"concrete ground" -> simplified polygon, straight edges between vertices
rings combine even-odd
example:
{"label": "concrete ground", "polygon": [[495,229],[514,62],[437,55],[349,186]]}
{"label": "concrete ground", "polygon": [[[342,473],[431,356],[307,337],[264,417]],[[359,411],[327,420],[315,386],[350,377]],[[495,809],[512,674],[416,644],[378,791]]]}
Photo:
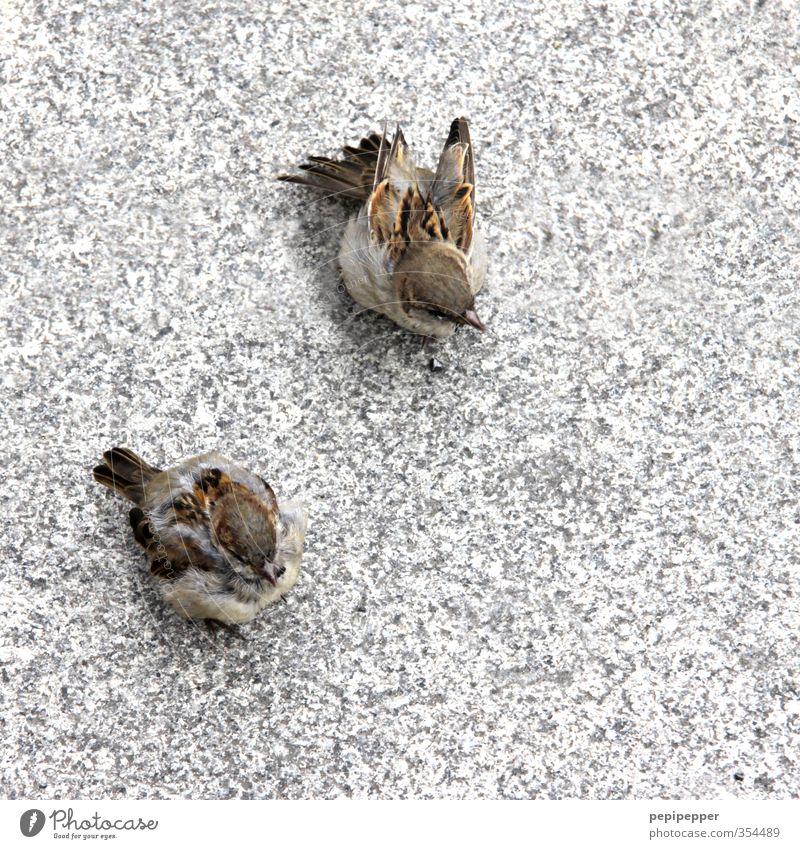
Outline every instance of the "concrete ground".
{"label": "concrete ground", "polygon": [[[461,2],[457,8],[376,2],[3,2],[0,32],[0,261],[3,368],[1,789],[4,797],[706,797],[787,798],[800,792],[800,670],[798,664],[799,253],[797,226],[800,8],[796,2]],[[272,179],[309,153],[331,154],[387,120],[399,121],[423,160],[434,161],[453,116],[469,115],[476,152],[478,215],[491,249],[490,277],[477,305],[489,332],[466,330],[430,351],[380,316],[359,312],[339,287],[333,259],[349,207]],[[272,607],[243,629],[248,641],[208,637],[159,602],[127,523],[126,504],[90,479],[100,451],[126,443],[159,465],[215,447],[263,474],[282,497],[302,496],[312,513],[303,573],[287,604]]]}

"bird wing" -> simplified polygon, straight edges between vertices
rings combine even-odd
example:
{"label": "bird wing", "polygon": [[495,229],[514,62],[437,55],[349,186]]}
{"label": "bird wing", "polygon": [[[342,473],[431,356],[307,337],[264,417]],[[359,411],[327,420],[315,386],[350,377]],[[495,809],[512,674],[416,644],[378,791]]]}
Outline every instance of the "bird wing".
{"label": "bird wing", "polygon": [[227,462],[223,456],[212,453],[192,458],[161,474],[151,487],[146,511],[131,512],[130,516],[135,538],[151,558],[151,572],[160,577],[175,578],[191,567],[205,572],[219,569],[224,559],[218,550],[211,531],[211,514],[214,502],[228,486],[233,485],[230,475],[217,466]]}
{"label": "bird wing", "polygon": [[411,244],[427,241],[449,241],[468,254],[473,240],[474,208],[474,162],[468,124],[466,118],[458,118],[452,122],[435,174],[415,167],[399,126],[391,145],[387,150],[385,132],[380,145],[374,187],[369,206],[370,235],[374,243],[387,246],[390,260],[396,264]]}
{"label": "bird wing", "polygon": [[[399,235],[404,227],[398,225],[398,216],[404,216],[412,240],[446,239],[467,252],[471,246],[474,217],[474,158],[467,119],[458,118],[453,121],[435,173],[416,167],[399,124],[390,141],[385,125],[381,135],[372,133],[364,137],[357,146],[345,146],[340,160],[322,156],[309,156],[307,162],[300,165],[301,174],[278,176],[279,180],[316,187],[332,194],[368,202],[370,235],[373,243],[391,245],[390,259],[403,249]],[[421,213],[415,219],[413,212]]]}
{"label": "bird wing", "polygon": [[386,141],[385,132],[380,146],[374,186],[368,209],[370,236],[372,243],[387,248],[390,262],[396,264],[410,246],[420,242],[447,240],[451,236],[441,210],[437,210],[429,195],[432,172],[416,167],[401,130],[398,125],[390,147]]}
{"label": "bird wing", "polygon": [[443,220],[449,234],[448,239],[464,251],[468,251],[472,242],[475,211],[475,183],[474,156],[467,118],[457,118],[452,122],[449,134],[442,151],[428,196],[429,201]]}
{"label": "bird wing", "polygon": [[174,513],[168,518],[157,518],[144,512],[141,508],[135,507],[129,512],[129,517],[136,541],[141,545],[150,559],[150,572],[155,576],[170,580],[176,579],[189,569],[212,572],[219,568],[220,558],[215,549],[208,541],[208,517],[199,525],[177,520],[178,513]]}

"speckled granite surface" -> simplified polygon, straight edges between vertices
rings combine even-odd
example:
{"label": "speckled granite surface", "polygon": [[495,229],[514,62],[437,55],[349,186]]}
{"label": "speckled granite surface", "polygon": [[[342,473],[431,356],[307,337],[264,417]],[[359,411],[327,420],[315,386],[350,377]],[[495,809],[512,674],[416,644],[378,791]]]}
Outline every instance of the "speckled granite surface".
{"label": "speckled granite surface", "polygon": [[[328,2],[31,3],[3,0],[0,33],[0,262],[3,361],[1,786],[5,797],[710,797],[786,798],[800,791],[800,673],[798,669],[798,230],[799,10],[793,1],[653,3],[469,3],[445,19],[439,6]],[[491,333],[462,332],[435,350],[446,369],[433,375],[418,341],[375,315],[358,313],[338,287],[333,261],[347,208],[270,179],[309,152],[330,154],[386,119],[401,121],[412,144],[431,160],[456,114],[470,115],[478,162],[478,211],[492,251],[489,279],[478,305]],[[248,643],[222,637],[215,644],[158,603],[126,522],[126,507],[89,477],[100,450],[125,442],[158,464],[216,447],[266,475],[281,496],[304,496],[312,513],[303,576],[289,599],[245,628]]]}

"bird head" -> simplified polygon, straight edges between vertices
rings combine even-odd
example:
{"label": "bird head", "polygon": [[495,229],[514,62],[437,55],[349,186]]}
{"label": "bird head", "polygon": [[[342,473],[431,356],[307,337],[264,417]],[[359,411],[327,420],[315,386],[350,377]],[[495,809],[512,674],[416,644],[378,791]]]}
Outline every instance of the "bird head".
{"label": "bird head", "polygon": [[251,493],[233,490],[225,494],[215,503],[211,523],[216,542],[232,568],[244,579],[251,582],[255,579],[277,586],[285,570],[276,562],[277,522],[276,510]]}
{"label": "bird head", "polygon": [[449,243],[437,241],[411,243],[394,268],[394,279],[399,298],[407,312],[419,311],[433,318],[458,324],[466,324],[482,331],[486,328],[475,311],[469,265],[462,251]]}

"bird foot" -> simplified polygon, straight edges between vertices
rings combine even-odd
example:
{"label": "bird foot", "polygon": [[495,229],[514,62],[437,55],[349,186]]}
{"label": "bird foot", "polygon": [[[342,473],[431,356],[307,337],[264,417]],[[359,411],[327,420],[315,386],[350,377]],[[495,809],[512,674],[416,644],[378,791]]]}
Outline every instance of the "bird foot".
{"label": "bird foot", "polygon": [[240,640],[247,641],[247,637],[240,630],[239,626],[227,624],[212,618],[207,618],[203,620],[212,637],[216,639],[218,632],[223,630]]}

